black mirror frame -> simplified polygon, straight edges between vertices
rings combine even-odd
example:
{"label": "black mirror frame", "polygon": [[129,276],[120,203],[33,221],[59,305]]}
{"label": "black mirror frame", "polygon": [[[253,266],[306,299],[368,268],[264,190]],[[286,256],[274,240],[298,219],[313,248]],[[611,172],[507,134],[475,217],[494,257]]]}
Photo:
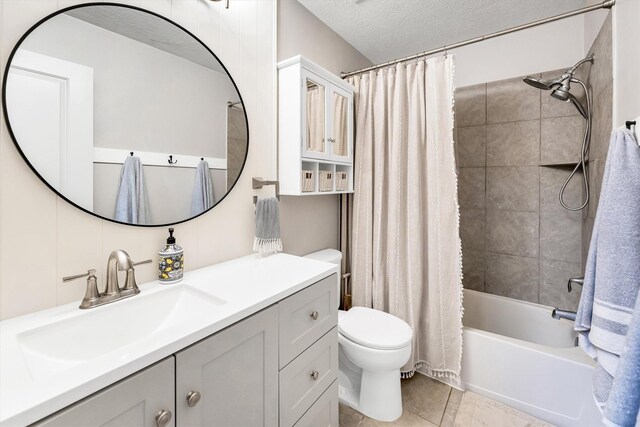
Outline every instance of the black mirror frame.
{"label": "black mirror frame", "polygon": [[[242,96],[233,78],[224,64],[208,46],[186,28],[168,18],[157,13],[140,7],[110,2],[90,2],[67,7],[50,14],[40,20],[26,31],[20,38],[12,50],[7,61],[3,77],[2,93],[3,115],[10,136],[17,150],[25,162],[36,176],[51,190],[59,197],[76,208],[100,219],[123,225],[148,228],[155,227],[165,227],[183,223],[194,219],[208,212],[220,204],[235,187],[244,171],[249,151],[250,136],[248,116]],[[222,197],[210,208],[197,215],[179,221],[162,224],[133,224],[119,221],[99,215],[80,206],[66,197],[44,179],[30,162],[21,148],[16,138],[9,120],[6,93],[7,78],[13,58],[23,41],[37,28],[45,22],[54,17],[70,10],[93,6],[116,6],[135,10],[149,14],[161,19],[180,29],[189,35],[207,50],[219,63],[229,78],[238,95],[243,108],[247,135],[247,146],[240,171],[235,181]]]}

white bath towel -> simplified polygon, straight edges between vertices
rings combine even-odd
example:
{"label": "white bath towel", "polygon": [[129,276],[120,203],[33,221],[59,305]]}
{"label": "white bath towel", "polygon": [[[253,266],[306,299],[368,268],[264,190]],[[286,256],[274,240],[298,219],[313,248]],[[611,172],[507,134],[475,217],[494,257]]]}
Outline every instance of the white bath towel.
{"label": "white bath towel", "polygon": [[151,223],[151,217],[144,177],[143,166],[139,158],[135,156],[127,156],[123,163],[118,188],[114,218],[118,221],[133,224],[138,224],[142,225]]}
{"label": "white bath towel", "polygon": [[195,216],[211,208],[215,203],[213,187],[210,173],[210,169],[207,161],[203,160],[197,166],[194,186],[192,200],[191,214]]}

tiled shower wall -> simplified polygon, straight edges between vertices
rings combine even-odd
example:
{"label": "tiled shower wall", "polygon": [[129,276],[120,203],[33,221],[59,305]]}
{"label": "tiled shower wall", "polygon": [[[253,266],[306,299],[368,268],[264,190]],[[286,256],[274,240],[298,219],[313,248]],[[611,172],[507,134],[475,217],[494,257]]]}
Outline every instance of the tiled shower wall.
{"label": "tiled shower wall", "polygon": [[[456,91],[455,130],[461,216],[460,230],[463,247],[464,286],[467,288],[562,308],[575,309],[579,301],[580,289],[568,294],[566,284],[569,278],[582,276],[585,255],[588,247],[596,209],[611,124],[612,88],[611,59],[611,22],[609,16],[593,46],[596,61],[590,71],[587,66],[583,75],[589,75],[591,89],[594,96],[594,113],[589,181],[592,188],[592,201],[583,212],[571,212],[562,208],[558,200],[558,192],[579,157],[585,122],[573,105],[553,99],[549,93],[525,85],[521,77],[461,88]],[[570,207],[582,204],[583,192],[580,175],[573,178],[565,193],[565,201]],[[562,69],[531,75],[544,78],[560,76]],[[581,93],[579,86],[574,84],[574,93]]]}

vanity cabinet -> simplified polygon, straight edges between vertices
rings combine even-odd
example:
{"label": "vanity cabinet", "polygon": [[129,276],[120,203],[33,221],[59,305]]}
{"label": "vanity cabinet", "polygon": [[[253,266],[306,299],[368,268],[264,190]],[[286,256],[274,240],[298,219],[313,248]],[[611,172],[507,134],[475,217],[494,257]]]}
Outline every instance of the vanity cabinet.
{"label": "vanity cabinet", "polygon": [[[274,426],[278,424],[278,307],[272,306],[176,354],[176,415],[179,426]],[[200,401],[193,400],[196,392],[200,397]]]}
{"label": "vanity cabinet", "polygon": [[279,119],[279,169],[280,193],[287,195],[326,194],[348,193],[353,191],[353,158],[354,140],[353,99],[354,87],[318,65],[301,56],[297,56],[278,63]]}
{"label": "vanity cabinet", "polygon": [[99,426],[182,427],[220,426],[224,427],[281,426],[337,426],[338,399],[337,384],[338,363],[336,274],[332,274],[276,303],[194,344],[143,370],[138,372],[35,424],[42,427]]}
{"label": "vanity cabinet", "polygon": [[44,427],[100,426],[109,427],[131,426],[148,427],[176,427],[176,420],[174,408],[175,392],[174,357],[170,356],[162,361],[131,376],[43,420],[33,426]]}

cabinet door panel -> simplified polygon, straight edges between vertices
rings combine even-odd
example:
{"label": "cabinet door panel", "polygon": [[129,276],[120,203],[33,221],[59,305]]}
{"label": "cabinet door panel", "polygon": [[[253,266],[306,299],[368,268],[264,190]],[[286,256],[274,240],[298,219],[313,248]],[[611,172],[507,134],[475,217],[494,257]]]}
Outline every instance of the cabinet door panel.
{"label": "cabinet door panel", "polygon": [[339,419],[338,386],[338,382],[336,379],[333,383],[323,394],[300,419],[295,425],[295,427],[339,427]]}
{"label": "cabinet door panel", "polygon": [[[278,421],[278,318],[277,307],[271,307],[220,332],[181,352],[176,354],[177,394],[176,409],[179,426],[222,426],[226,427],[275,426]],[[187,397],[190,392],[200,392],[201,400],[193,407],[188,406]]]}
{"label": "cabinet door panel", "polygon": [[163,410],[171,411],[171,420],[164,426],[169,427],[175,427],[175,413],[174,409],[175,395],[174,357],[172,356],[163,361],[129,377],[71,406],[34,425],[50,427],[88,427],[94,426],[125,427],[156,427],[156,415]]}

